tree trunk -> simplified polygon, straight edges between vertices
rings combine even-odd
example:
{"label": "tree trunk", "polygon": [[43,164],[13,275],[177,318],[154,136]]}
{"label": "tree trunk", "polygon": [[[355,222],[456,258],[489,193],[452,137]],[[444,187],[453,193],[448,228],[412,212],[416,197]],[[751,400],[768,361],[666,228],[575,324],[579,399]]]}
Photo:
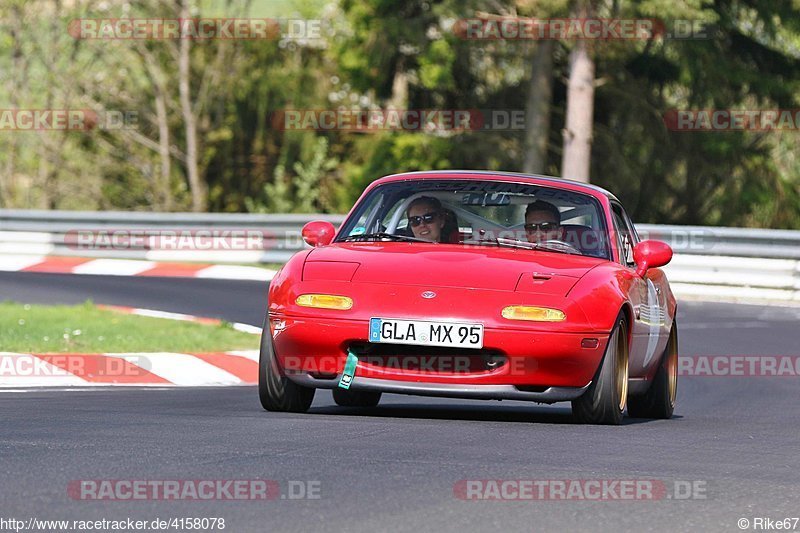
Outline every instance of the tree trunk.
{"label": "tree trunk", "polygon": [[405,110],[408,105],[408,100],[409,84],[408,75],[405,69],[405,62],[404,58],[400,58],[394,75],[392,87],[392,93],[388,108],[393,109]]}
{"label": "tree trunk", "polygon": [[[56,190],[59,166],[55,160],[58,154],[54,148],[57,131],[42,131],[39,137],[40,148],[39,153],[39,182],[42,189],[41,205],[43,209],[52,210],[57,208],[56,198],[59,194]],[[45,101],[45,109],[54,109],[56,85],[56,67],[55,56],[49,54],[57,49],[57,21],[60,20],[61,4],[60,0],[54,0],[53,5],[53,16],[50,20],[50,30],[48,40],[43,41],[41,52],[41,60],[47,72],[45,78],[47,82]],[[65,132],[61,131],[62,139]]]}
{"label": "tree trunk", "polygon": [[[199,175],[197,141],[197,120],[191,103],[190,82],[190,54],[191,39],[181,38],[179,49],[179,88],[181,109],[184,123],[186,139],[186,166],[189,186],[192,199],[192,211],[198,212],[206,210],[206,188]],[[180,19],[190,19],[189,0],[182,0]]]}
{"label": "tree trunk", "polygon": [[[586,40],[577,40],[570,56],[570,65],[567,97],[566,124],[563,134],[563,143],[562,177],[585,182],[589,182],[591,149],[593,125],[593,111],[595,64],[589,53],[589,48]],[[585,7],[579,16],[583,19],[587,17]]]}
{"label": "tree trunk", "polygon": [[160,174],[153,186],[153,193],[157,201],[157,208],[169,212],[172,208],[171,175],[171,154],[169,121],[167,104],[169,96],[164,73],[160,67],[156,58],[142,42],[137,44],[137,49],[153,89],[156,114],[156,121],[159,133],[158,148],[160,163]]}
{"label": "tree trunk", "polygon": [[49,185],[48,181],[50,174],[48,162],[48,152],[43,138],[40,142],[37,148],[38,154],[38,165],[37,180],[41,188],[41,196],[39,197],[38,208],[47,210],[54,208],[51,197]]}
{"label": "tree trunk", "polygon": [[165,95],[158,89],[155,98],[155,102],[159,133],[159,154],[161,165],[160,178],[158,184],[158,194],[160,201],[160,207],[166,211],[170,210],[172,206],[172,200],[170,178],[171,170],[170,139]]}
{"label": "tree trunk", "polygon": [[531,72],[526,109],[525,159],[523,165],[523,173],[541,174],[545,172],[547,157],[547,148],[549,135],[550,113],[552,101],[553,73],[553,56],[554,42],[550,40],[543,40],[537,44],[531,64]]}

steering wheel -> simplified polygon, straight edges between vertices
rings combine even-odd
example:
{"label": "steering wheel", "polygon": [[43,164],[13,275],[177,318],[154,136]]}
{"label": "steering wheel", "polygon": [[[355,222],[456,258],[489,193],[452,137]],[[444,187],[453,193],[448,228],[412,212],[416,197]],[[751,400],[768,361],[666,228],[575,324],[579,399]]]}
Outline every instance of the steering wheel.
{"label": "steering wheel", "polygon": [[580,255],[583,253],[573,245],[564,241],[556,239],[550,239],[542,242],[542,244],[549,245],[564,249],[566,252]]}

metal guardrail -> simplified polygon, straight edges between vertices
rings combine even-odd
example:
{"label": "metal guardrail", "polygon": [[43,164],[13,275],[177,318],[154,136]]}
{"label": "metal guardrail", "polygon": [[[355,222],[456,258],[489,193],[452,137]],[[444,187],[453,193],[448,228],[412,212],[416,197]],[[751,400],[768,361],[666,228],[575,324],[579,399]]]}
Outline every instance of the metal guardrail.
{"label": "metal guardrail", "polygon": [[[46,233],[54,236],[49,242],[56,244],[64,240],[58,238],[71,231],[95,229],[163,230],[168,229],[238,229],[263,231],[272,236],[265,244],[265,248],[297,251],[304,247],[299,238],[301,227],[310,220],[327,220],[338,226],[344,219],[344,215],[292,214],[228,214],[58,211],[0,209],[0,232],[4,232],[4,238],[0,238],[1,243],[12,237],[5,232]],[[654,238],[669,243],[677,254],[796,259],[800,259],[800,231],[721,227],[685,226],[640,224],[636,228],[644,238]]]}
{"label": "metal guardrail", "polygon": [[[305,246],[300,235],[303,224],[311,220],[327,220],[338,226],[343,220],[344,215],[252,214],[229,214],[56,211],[28,210],[0,210],[0,254],[52,255],[150,260],[157,261],[198,261],[228,263],[282,263]],[[126,247],[109,249],[80,247],[75,244],[75,233],[82,231],[95,230],[100,231],[123,230],[148,235],[159,235],[168,230],[183,231],[210,230],[214,231],[237,230],[260,233],[261,249],[209,250],[162,250],[149,248],[146,242],[132,242]]]}
{"label": "metal guardrail", "polygon": [[670,244],[675,252],[679,254],[706,255],[716,255],[742,257],[791,259],[800,259],[800,231],[744,228],[636,224],[637,230],[643,238],[650,238],[664,241]]}
{"label": "metal guardrail", "polygon": [[[4,254],[29,255],[57,255],[166,261],[191,261],[233,263],[281,263],[306,246],[299,235],[302,227],[307,221],[324,219],[338,226],[344,219],[344,215],[290,214],[221,214],[15,210],[0,210],[0,262]],[[800,231],[717,227],[654,225],[643,224],[636,227],[643,238],[652,238],[665,241],[673,247],[675,258],[665,269],[677,292],[711,297],[715,295],[800,301]],[[157,235],[166,231],[237,230],[259,232],[263,238],[259,249],[235,250],[173,250],[151,249],[145,244],[122,249],[82,249],[74,245],[74,233],[83,230],[113,230],[139,231],[146,235]]]}

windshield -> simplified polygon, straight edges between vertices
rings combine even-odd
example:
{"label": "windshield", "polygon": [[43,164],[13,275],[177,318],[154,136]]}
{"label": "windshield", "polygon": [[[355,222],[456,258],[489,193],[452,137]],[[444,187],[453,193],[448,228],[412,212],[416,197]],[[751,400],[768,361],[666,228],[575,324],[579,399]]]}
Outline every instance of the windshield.
{"label": "windshield", "polygon": [[336,237],[336,242],[388,240],[405,241],[424,246],[438,244],[505,246],[584,255],[610,259],[606,228],[599,201],[588,195],[552,187],[496,181],[456,180],[419,180],[388,183],[375,188],[359,203]]}

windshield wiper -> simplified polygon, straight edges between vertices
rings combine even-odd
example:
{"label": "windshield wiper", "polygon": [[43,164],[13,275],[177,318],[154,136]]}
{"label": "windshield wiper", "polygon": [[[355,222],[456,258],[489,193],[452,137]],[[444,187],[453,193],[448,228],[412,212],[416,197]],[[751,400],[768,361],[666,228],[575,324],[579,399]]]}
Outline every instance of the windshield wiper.
{"label": "windshield wiper", "polygon": [[357,235],[351,235],[343,239],[343,241],[367,240],[376,239],[387,239],[406,242],[418,242],[438,244],[434,241],[430,241],[409,236],[403,235],[399,235],[386,232],[376,232],[372,233],[369,233]]}
{"label": "windshield wiper", "polygon": [[532,243],[513,239],[501,238],[492,238],[490,239],[484,239],[475,241],[476,244],[483,245],[490,245],[495,246],[516,248],[533,250],[531,249],[536,249],[537,245]]}
{"label": "windshield wiper", "polygon": [[508,247],[522,249],[551,251],[561,253],[582,255],[580,253],[567,245],[560,245],[554,242],[550,243],[545,242],[539,243],[533,243],[514,239],[502,238],[493,238],[495,239],[479,240],[475,242],[479,244],[494,245],[502,247]]}
{"label": "windshield wiper", "polygon": [[535,249],[564,253],[575,255],[582,255],[580,251],[579,251],[567,244],[561,244],[557,242],[544,242],[536,244]]}

